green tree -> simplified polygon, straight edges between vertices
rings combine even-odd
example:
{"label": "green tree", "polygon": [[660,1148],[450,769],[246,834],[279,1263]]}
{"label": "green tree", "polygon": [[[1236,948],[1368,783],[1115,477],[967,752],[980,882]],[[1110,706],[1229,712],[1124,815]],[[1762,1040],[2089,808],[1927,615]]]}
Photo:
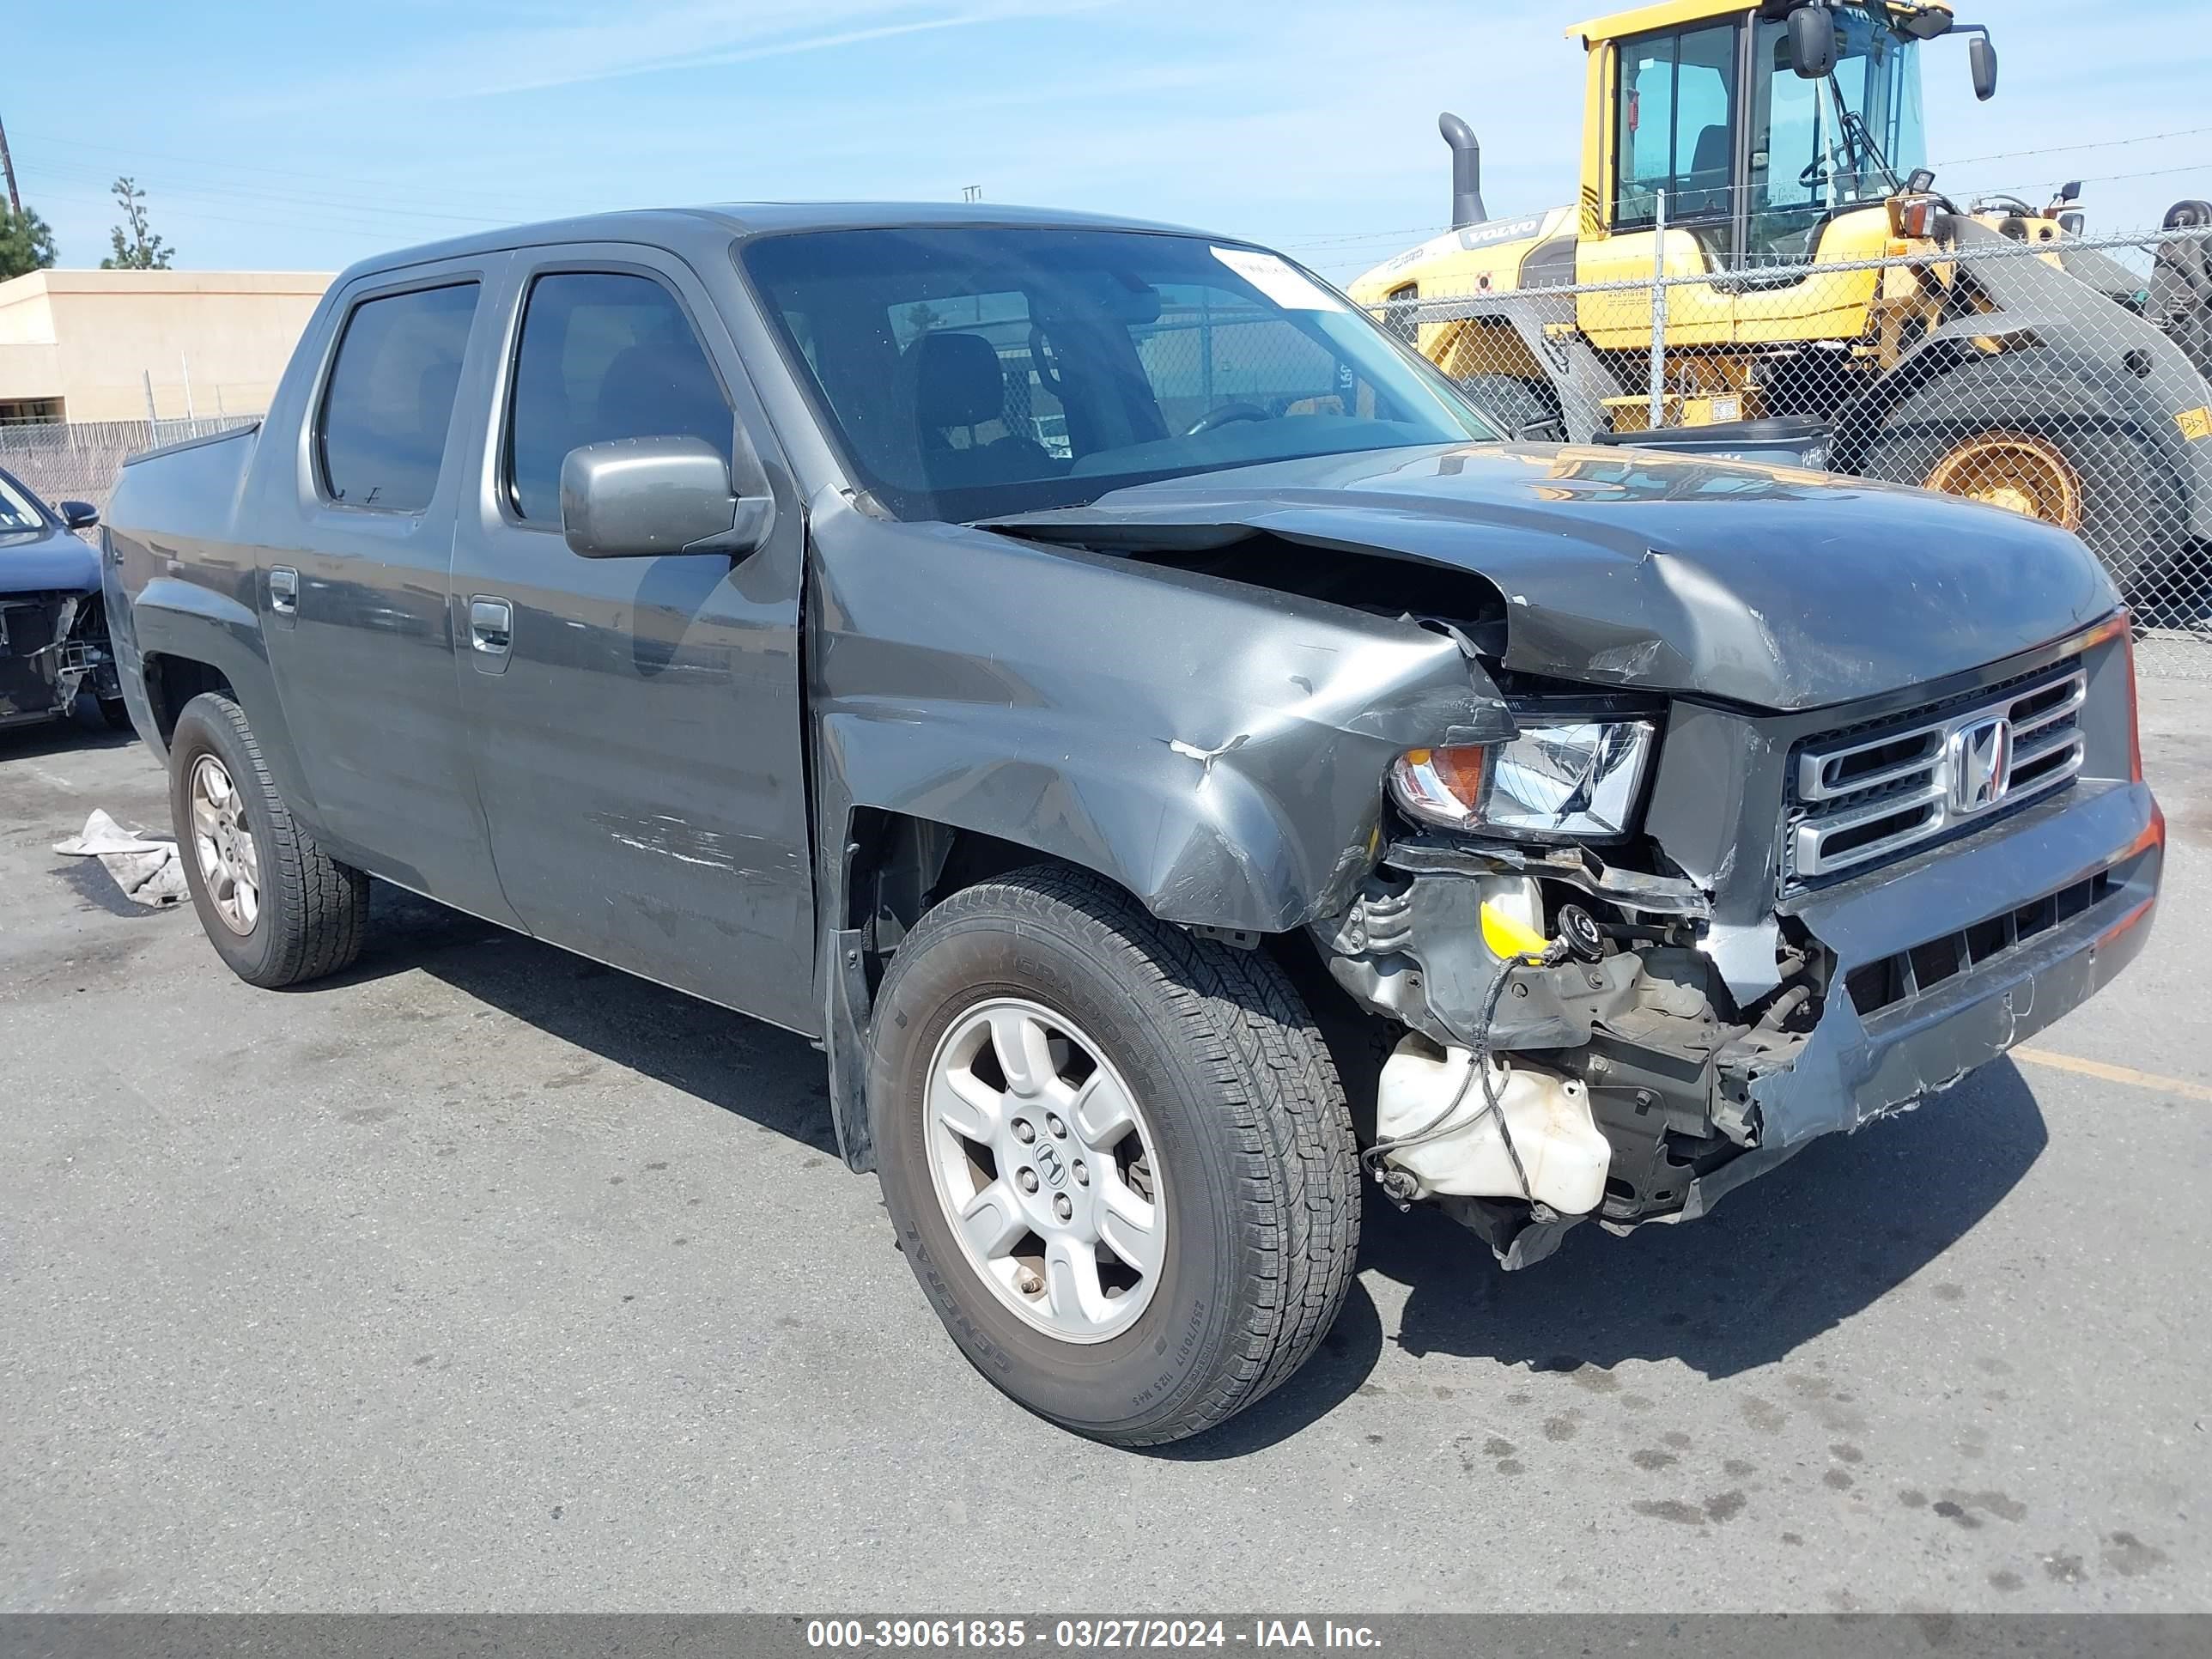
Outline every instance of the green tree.
{"label": "green tree", "polygon": [[110,189],[125,212],[125,223],[112,229],[112,254],[101,261],[101,270],[167,270],[170,265],[172,252],[161,238],[149,232],[145,195],[128,176],[118,179]]}
{"label": "green tree", "polygon": [[19,214],[11,210],[4,201],[0,201],[0,281],[54,265],[56,255],[52,230],[34,210],[26,208]]}

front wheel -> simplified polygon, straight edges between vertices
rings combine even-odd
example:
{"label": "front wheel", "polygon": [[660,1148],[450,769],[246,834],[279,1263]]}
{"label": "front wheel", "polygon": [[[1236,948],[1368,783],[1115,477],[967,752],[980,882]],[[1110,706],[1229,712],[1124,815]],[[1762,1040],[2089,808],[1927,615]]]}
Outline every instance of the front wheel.
{"label": "front wheel", "polygon": [[877,1004],[868,1096],[884,1199],[908,1261],[954,1340],[985,1376],[1024,1406],[1083,1435],[1127,1446],[1178,1441],[1224,1419],[1281,1382],[1308,1357],[1341,1309],[1357,1249],[1359,1198],[1355,1148],[1340,1083],[1308,1010],[1273,961],[1161,925],[1106,883],[1090,876],[1042,866],[957,893],[927,913],[900,946]]}

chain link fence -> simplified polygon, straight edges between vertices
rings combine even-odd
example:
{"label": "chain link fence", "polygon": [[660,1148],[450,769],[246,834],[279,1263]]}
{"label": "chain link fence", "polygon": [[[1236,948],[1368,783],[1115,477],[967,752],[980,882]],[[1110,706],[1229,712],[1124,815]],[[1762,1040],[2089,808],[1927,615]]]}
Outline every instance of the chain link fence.
{"label": "chain link fence", "polygon": [[0,422],[0,466],[51,505],[67,499],[89,501],[105,514],[122,464],[127,457],[150,448],[251,423],[259,416],[231,415],[218,417],[94,422]]}
{"label": "chain link fence", "polygon": [[1679,268],[1618,281],[1544,283],[1539,270],[1523,268],[1524,288],[1455,292],[1412,282],[1387,294],[1385,323],[1463,386],[1511,432],[1583,443],[1651,442],[1694,453],[1785,461],[1962,495],[2068,526],[2103,559],[2139,620],[2145,663],[2212,678],[2212,230],[2196,228],[2026,243],[1963,217],[1948,223],[1944,249],[1849,261],[1682,271],[1680,234],[1671,243]]}

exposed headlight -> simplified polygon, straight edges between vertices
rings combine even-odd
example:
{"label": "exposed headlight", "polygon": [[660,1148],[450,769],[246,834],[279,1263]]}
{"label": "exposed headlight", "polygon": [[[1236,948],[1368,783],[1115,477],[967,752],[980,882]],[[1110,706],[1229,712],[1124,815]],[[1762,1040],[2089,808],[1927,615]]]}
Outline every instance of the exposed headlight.
{"label": "exposed headlight", "polygon": [[1410,750],[1394,763],[1389,785],[1398,805],[1416,819],[1452,829],[1528,838],[1609,839],[1629,832],[1656,730],[1651,720],[1590,720],[1523,723],[1518,736],[1503,744]]}

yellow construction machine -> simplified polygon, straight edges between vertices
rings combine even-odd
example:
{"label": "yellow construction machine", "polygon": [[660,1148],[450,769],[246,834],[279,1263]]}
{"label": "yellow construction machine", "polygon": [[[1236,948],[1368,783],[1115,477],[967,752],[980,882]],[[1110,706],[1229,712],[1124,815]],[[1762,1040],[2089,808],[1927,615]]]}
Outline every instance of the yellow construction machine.
{"label": "yellow construction machine", "polygon": [[1795,453],[1834,470],[1950,490],[2080,530],[2134,592],[2199,580],[2212,539],[2212,388],[2185,349],[2143,314],[2153,285],[2074,236],[2082,223],[2076,185],[2042,210],[2008,198],[1960,207],[1940,194],[1926,161],[1920,80],[1923,46],[1963,35],[1976,97],[1995,94],[1998,63],[1988,31],[1923,0],[1663,0],[1570,29],[1587,51],[1579,200],[1541,214],[1492,221],[1481,203],[1479,147],[1466,123],[1447,113],[1439,125],[1453,152],[1453,229],[1371,270],[1350,289],[1522,434]]}

